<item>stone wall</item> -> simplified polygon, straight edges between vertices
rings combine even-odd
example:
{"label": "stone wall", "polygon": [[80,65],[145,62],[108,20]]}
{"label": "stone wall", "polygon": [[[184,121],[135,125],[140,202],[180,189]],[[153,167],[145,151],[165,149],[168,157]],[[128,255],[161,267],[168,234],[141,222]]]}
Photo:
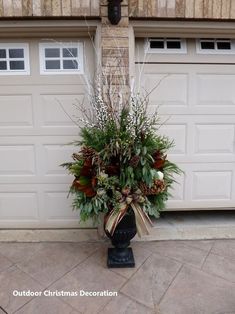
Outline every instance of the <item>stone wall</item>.
{"label": "stone wall", "polygon": [[123,0],[122,5],[122,18],[117,26],[111,25],[107,17],[107,0],[102,0],[101,3],[101,50],[102,62],[103,74],[107,76],[109,83],[111,79],[113,85],[122,83],[124,85],[128,85],[129,77],[129,29],[128,6],[128,0]]}
{"label": "stone wall", "polygon": [[68,16],[75,17],[92,16],[96,17],[99,16],[100,9],[99,6],[99,0],[0,0],[0,17],[55,17],[59,16],[70,17]]}
{"label": "stone wall", "polygon": [[133,18],[136,17],[140,18],[144,17],[159,18],[181,18],[204,19],[235,19],[235,0],[129,0],[129,16]]}
{"label": "stone wall", "polygon": [[[215,19],[235,19],[235,0],[128,0],[124,0],[128,7],[123,8],[123,15],[133,18],[170,18]],[[0,0],[0,17],[59,17],[57,16],[72,17],[98,17],[103,15],[105,8],[102,7],[108,0]]]}

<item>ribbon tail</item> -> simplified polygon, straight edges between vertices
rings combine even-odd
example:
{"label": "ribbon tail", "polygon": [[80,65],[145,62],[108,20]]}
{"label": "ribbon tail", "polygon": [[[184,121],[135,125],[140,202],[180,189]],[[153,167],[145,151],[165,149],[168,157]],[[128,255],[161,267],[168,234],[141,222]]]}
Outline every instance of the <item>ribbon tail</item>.
{"label": "ribbon tail", "polygon": [[152,228],[153,226],[153,224],[150,218],[147,213],[143,210],[142,211],[142,212],[145,218],[147,218],[148,222],[148,223]]}
{"label": "ribbon tail", "polygon": [[140,237],[144,235],[149,235],[150,233],[149,228],[153,225],[149,217],[148,216],[138,204],[132,203],[131,206],[135,214],[136,224],[137,228],[137,232],[139,236]]}
{"label": "ribbon tail", "polygon": [[107,231],[110,235],[114,235],[113,234],[118,224],[122,219],[126,213],[127,207],[129,206],[125,205],[119,211],[115,210],[112,210],[108,216],[105,225],[105,231]]}

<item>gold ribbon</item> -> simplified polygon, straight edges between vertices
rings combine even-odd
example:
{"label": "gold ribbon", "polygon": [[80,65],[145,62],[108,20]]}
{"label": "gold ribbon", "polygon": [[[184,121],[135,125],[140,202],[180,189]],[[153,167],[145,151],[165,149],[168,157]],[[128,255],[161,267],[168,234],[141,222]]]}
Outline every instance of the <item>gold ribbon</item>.
{"label": "gold ribbon", "polygon": [[112,236],[117,226],[122,219],[126,213],[129,206],[131,207],[135,215],[136,222],[137,232],[140,237],[144,235],[148,235],[150,232],[149,230],[153,225],[147,213],[141,207],[141,203],[145,202],[144,201],[144,197],[140,194],[138,193],[134,193],[131,195],[127,195],[125,198],[124,195],[120,201],[120,210],[114,209],[111,211],[106,219],[105,226],[105,231],[107,231]]}

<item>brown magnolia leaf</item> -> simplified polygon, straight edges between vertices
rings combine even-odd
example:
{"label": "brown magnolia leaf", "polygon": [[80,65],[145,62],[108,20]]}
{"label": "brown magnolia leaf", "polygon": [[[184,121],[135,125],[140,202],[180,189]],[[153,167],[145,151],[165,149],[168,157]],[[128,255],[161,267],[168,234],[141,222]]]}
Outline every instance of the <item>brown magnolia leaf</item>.
{"label": "brown magnolia leaf", "polygon": [[165,161],[165,159],[157,159],[153,164],[153,168],[157,169],[161,169],[164,165]]}
{"label": "brown magnolia leaf", "polygon": [[91,168],[92,166],[92,158],[87,158],[89,159],[85,159],[84,164],[85,167],[87,167]]}
{"label": "brown magnolia leaf", "polygon": [[87,186],[83,191],[87,197],[94,197],[96,195],[96,191],[91,187],[89,187]]}
{"label": "brown magnolia leaf", "polygon": [[91,181],[89,184],[83,185],[78,181],[80,180],[74,180],[72,186],[76,188],[79,191],[83,192],[86,196],[91,197],[92,197],[96,195],[96,191],[93,188],[91,184]]}
{"label": "brown magnolia leaf", "polygon": [[93,188],[97,185],[97,178],[95,177],[94,176],[91,180],[91,184]]}
{"label": "brown magnolia leaf", "polygon": [[78,179],[75,179],[72,184],[72,187],[76,187],[74,188],[78,189],[82,186],[81,185]]}
{"label": "brown magnolia leaf", "polygon": [[88,166],[83,166],[80,172],[80,175],[83,176],[87,177],[91,177],[92,173],[92,168]]}
{"label": "brown magnolia leaf", "polygon": [[78,180],[80,179],[76,180],[74,180],[72,186],[73,184],[73,188],[74,187],[80,191],[84,191],[84,189],[88,188],[86,187],[91,187],[91,184],[90,183],[86,184],[80,184],[82,183]]}

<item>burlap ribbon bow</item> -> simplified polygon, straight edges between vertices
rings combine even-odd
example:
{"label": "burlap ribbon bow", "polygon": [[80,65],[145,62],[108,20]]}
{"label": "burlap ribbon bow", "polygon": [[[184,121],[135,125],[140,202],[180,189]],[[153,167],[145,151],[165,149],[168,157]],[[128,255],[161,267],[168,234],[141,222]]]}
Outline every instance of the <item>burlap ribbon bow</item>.
{"label": "burlap ribbon bow", "polygon": [[143,209],[141,206],[142,203],[144,203],[145,199],[142,194],[140,190],[137,190],[137,191],[131,194],[126,195],[122,195],[121,199],[119,200],[120,204],[119,210],[115,209],[112,210],[108,215],[105,222],[105,231],[109,233],[112,236],[118,224],[122,219],[126,213],[130,205],[135,215],[136,222],[137,232],[140,237],[144,235],[148,235],[150,233],[149,229],[152,225],[152,223],[148,215]]}

